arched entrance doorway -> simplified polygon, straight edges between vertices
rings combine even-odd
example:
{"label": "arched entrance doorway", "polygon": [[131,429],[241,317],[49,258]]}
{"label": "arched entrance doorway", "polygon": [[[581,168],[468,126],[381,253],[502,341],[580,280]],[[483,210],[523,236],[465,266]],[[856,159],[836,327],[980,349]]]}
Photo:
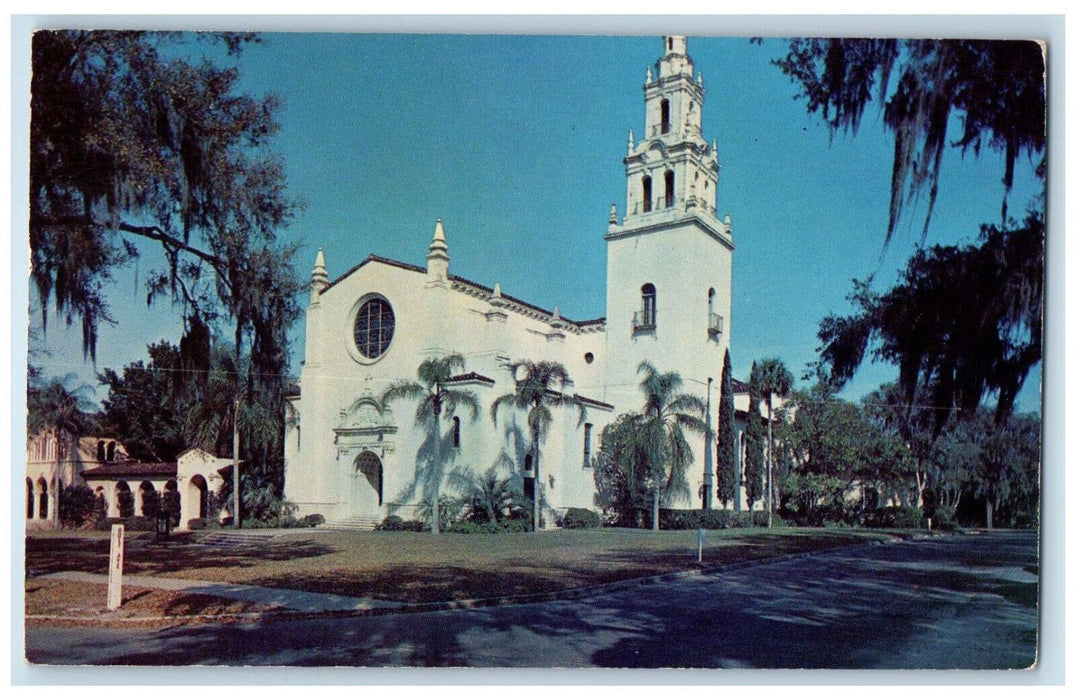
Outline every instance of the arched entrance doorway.
{"label": "arched entrance doorway", "polygon": [[34,486],[32,481],[28,476],[26,479],[26,519],[33,519],[34,515]]}
{"label": "arched entrance doorway", "polygon": [[139,505],[140,515],[149,518],[155,518],[159,507],[159,495],[150,481],[144,480],[139,487],[139,496],[138,501]]}
{"label": "arched entrance doorway", "polygon": [[189,480],[187,490],[187,505],[190,518],[205,518],[207,511],[207,503],[208,485],[204,477],[200,475],[195,475]]}
{"label": "arched entrance doorway", "polygon": [[361,515],[375,515],[383,502],[383,466],[379,457],[370,451],[364,451],[355,459],[356,502],[359,506]]}
{"label": "arched entrance doorway", "polygon": [[166,508],[171,516],[171,527],[178,527],[180,520],[180,510],[181,506],[179,493],[177,483],[173,478],[165,483],[161,507]]}
{"label": "arched entrance doorway", "polygon": [[131,518],[134,514],[134,504],[135,502],[134,495],[126,481],[119,481],[116,485],[115,497],[116,499],[116,507],[121,518]]}

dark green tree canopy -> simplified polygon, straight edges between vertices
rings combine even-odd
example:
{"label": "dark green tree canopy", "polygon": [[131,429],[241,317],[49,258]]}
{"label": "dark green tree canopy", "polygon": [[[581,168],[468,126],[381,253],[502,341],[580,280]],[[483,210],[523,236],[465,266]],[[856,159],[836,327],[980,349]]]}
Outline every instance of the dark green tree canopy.
{"label": "dark green tree canopy", "polygon": [[188,331],[180,348],[185,358],[207,368],[211,323],[220,316],[234,324],[237,351],[251,338],[255,370],[280,373],[287,360],[286,331],[299,313],[293,296],[298,289],[290,261],[295,248],[280,244],[275,233],[293,217],[297,204],[286,196],[283,165],[267,148],[276,129],[277,98],[256,99],[238,92],[238,70],[178,57],[180,44],[192,40],[221,44],[234,57],[253,36],[230,34],[194,35],[121,31],[38,31],[32,42],[30,185],[30,237],[32,276],[45,318],[51,305],[68,323],[81,322],[85,355],[95,357],[98,326],[112,321],[104,290],[116,267],[138,256],[142,245],[160,245],[168,265],[148,276],[148,302],[162,295],[181,307]]}
{"label": "dark green tree canopy", "polygon": [[1020,229],[983,228],[980,245],[936,246],[920,250],[910,259],[897,284],[883,295],[870,291],[869,283],[857,282],[850,300],[855,310],[850,316],[824,318],[819,329],[821,363],[836,387],[848,382],[873,346],[873,357],[899,366],[899,384],[908,405],[927,404],[933,407],[936,433],[943,427],[953,407],[970,416],[988,394],[997,393],[997,419],[1007,418],[1031,368],[1042,359],[1043,223],[1032,215]]}
{"label": "dark green tree canopy", "polygon": [[736,471],[735,424],[735,411],[730,354],[727,348],[724,357],[719,393],[718,412],[717,459],[717,496],[724,506],[735,500],[739,485]]}
{"label": "dark green tree canopy", "polygon": [[[880,104],[885,126],[895,137],[887,243],[906,205],[913,202],[925,192],[929,198],[922,235],[927,232],[937,195],[943,153],[949,146],[978,154],[983,146],[1003,153],[1004,163],[1001,225],[1008,221],[1008,195],[1012,187],[1016,160],[1021,156],[1038,157],[1037,174],[1045,178],[1046,111],[1045,90],[1045,47],[1034,41],[887,39],[792,39],[786,57],[774,63],[800,87],[799,97],[806,99],[808,113],[820,114],[832,133],[842,130],[855,134],[871,101]],[[956,123],[962,131],[950,142],[949,128]]]}

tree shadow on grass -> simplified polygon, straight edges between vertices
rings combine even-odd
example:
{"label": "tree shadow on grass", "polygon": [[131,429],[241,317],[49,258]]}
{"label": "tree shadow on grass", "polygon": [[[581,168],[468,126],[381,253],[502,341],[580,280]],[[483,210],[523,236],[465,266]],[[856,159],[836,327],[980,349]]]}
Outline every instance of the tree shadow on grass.
{"label": "tree shadow on grass", "polygon": [[[212,568],[244,568],[253,567],[269,562],[319,557],[337,551],[333,546],[307,540],[272,542],[264,544],[244,546],[213,546],[151,543],[143,539],[131,539],[125,546],[124,572],[130,575],[153,575]],[[77,571],[104,574],[108,572],[109,552],[109,540],[102,539],[50,537],[46,538],[27,538],[26,555],[26,570],[28,574],[38,575],[63,571]]]}

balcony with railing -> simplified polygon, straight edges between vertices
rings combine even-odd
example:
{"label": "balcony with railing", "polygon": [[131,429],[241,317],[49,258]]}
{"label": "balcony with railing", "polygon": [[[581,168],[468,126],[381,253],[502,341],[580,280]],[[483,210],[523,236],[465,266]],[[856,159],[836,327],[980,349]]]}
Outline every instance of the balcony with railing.
{"label": "balcony with railing", "polygon": [[656,328],[656,321],[653,313],[645,311],[637,311],[633,313],[632,326],[633,334],[652,333]]}
{"label": "balcony with railing", "polygon": [[721,315],[714,313],[709,313],[707,329],[709,337],[715,340],[719,341],[723,331],[723,318]]}

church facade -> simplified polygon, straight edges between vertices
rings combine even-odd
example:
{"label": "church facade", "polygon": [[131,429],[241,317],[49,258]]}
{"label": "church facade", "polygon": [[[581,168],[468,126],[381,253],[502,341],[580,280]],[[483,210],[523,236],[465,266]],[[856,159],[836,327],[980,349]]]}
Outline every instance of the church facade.
{"label": "church facade", "polygon": [[[645,122],[639,139],[629,133],[626,167],[627,194],[622,219],[613,205],[604,237],[607,248],[606,314],[603,318],[575,319],[506,294],[500,289],[450,273],[450,233],[437,221],[423,267],[371,255],[332,281],[320,249],[313,272],[306,318],[305,358],[296,390],[289,396],[285,449],[285,496],[304,514],[321,513],[329,523],[371,526],[390,514],[413,518],[429,492],[429,427],[415,423],[415,402],[382,403],[381,396],[395,381],[415,380],[417,367],[428,358],[460,353],[467,367],[450,381],[453,387],[473,391],[481,407],[475,419],[465,410],[443,421],[444,471],[479,475],[492,468],[512,477],[521,492],[539,492],[546,511],[594,507],[593,459],[601,430],[620,414],[641,409],[638,365],[648,360],[661,372],[677,371],[684,380],[683,390],[712,400],[711,422],[716,435],[716,402],[724,354],[730,341],[733,239],[730,220],[717,218],[718,148],[702,136],[703,83],[687,53],[686,38],[669,35],[644,87]],[[540,475],[536,482],[525,414],[501,415],[495,423],[488,412],[494,400],[516,388],[510,365],[521,360],[561,362],[573,380],[563,391],[576,395],[586,411],[558,410],[540,447]],[[694,459],[687,478],[693,494],[675,506],[689,509],[711,504],[716,482],[713,454],[701,436],[692,436]],[[746,408],[746,394],[736,396],[737,409]]]}

